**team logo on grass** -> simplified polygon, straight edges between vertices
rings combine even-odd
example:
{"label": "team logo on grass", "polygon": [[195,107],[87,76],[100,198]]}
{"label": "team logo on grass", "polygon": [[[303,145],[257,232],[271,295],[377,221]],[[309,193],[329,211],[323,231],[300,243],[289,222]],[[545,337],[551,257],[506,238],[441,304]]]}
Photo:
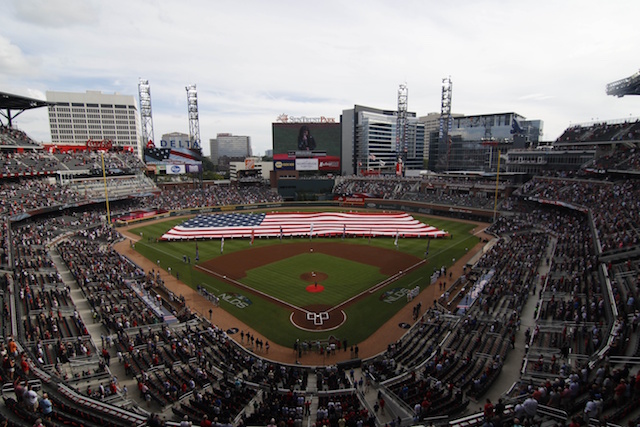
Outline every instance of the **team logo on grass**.
{"label": "team logo on grass", "polygon": [[241,294],[235,293],[224,293],[219,296],[220,299],[225,301],[230,304],[242,309],[246,308],[252,304],[252,301],[247,297]]}
{"label": "team logo on grass", "polygon": [[408,290],[404,288],[393,288],[393,289],[386,291],[382,294],[381,294],[379,300],[389,304],[394,302],[400,299],[405,297],[408,292]]}

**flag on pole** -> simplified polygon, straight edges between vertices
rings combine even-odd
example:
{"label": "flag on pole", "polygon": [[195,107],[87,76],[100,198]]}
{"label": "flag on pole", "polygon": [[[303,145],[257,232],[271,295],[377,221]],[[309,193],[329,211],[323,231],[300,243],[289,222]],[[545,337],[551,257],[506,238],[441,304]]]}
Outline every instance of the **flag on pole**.
{"label": "flag on pole", "polygon": [[221,239],[221,245],[220,250],[221,254],[223,253],[224,243],[224,235]]}

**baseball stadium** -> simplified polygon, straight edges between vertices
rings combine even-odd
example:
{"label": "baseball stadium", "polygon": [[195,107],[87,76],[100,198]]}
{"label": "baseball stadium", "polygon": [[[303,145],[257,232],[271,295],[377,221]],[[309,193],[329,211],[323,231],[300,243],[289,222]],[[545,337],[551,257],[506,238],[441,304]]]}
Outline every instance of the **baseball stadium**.
{"label": "baseball stadium", "polygon": [[[207,180],[202,177],[206,162],[195,147],[139,147],[105,140],[76,145],[43,145],[11,123],[16,113],[47,107],[52,115],[64,105],[3,93],[0,106],[7,121],[0,128],[2,226],[0,230],[2,325],[2,424],[9,426],[159,426],[163,425],[328,427],[399,426],[636,426],[640,419],[640,364],[639,313],[640,239],[638,228],[640,121],[627,119],[570,126],[553,144],[528,142],[516,114],[500,114],[510,140],[476,140],[473,154],[458,138],[440,140],[447,158],[433,161],[436,167],[484,160],[493,170],[411,170],[419,161],[407,154],[386,165],[388,152],[357,152],[344,157],[341,123],[273,123],[274,153],[265,166],[252,157],[230,165],[234,179]],[[610,85],[612,95],[636,89],[637,75]],[[478,117],[460,119],[460,126],[476,123]],[[424,130],[406,116],[408,126]]]}

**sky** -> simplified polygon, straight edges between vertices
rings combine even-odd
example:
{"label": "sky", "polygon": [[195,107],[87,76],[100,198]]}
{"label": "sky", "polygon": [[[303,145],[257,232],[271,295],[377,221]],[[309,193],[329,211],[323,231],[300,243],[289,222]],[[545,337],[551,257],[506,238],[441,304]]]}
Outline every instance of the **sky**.
{"label": "sky", "polygon": [[[259,0],[222,1],[216,0],[5,0],[0,18],[0,91],[44,100],[46,91],[84,92],[88,90],[133,95],[137,103],[139,77],[150,82],[155,141],[170,132],[189,133],[186,85],[197,85],[200,131],[204,154],[209,154],[209,141],[219,133],[250,136],[254,154],[260,155],[272,147],[271,125],[281,115],[336,118],[355,105],[392,110],[397,109],[398,88],[403,84],[408,88],[408,110],[421,116],[440,111],[443,78],[452,78],[452,112],[466,115],[515,112],[529,119],[544,120],[544,141],[553,141],[570,125],[595,121],[633,119],[640,117],[640,97],[618,98],[606,95],[605,85],[638,72],[640,2],[636,0],[551,0],[530,2],[494,0],[317,1]],[[50,142],[48,117],[44,108],[23,112],[13,123],[38,141]]]}

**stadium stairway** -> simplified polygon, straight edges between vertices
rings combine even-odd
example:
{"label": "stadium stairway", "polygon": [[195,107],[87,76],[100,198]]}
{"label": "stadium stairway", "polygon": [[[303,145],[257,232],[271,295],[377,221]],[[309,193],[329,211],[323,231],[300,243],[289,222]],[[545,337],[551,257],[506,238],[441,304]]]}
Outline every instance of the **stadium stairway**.
{"label": "stadium stairway", "polygon": [[95,348],[101,351],[101,336],[105,332],[101,323],[93,321],[93,311],[91,306],[78,284],[57,251],[50,249],[50,255],[53,262],[61,276],[65,286],[69,287],[71,298],[81,319],[82,319],[90,335]]}
{"label": "stadium stairway", "polygon": [[[95,348],[101,351],[102,347],[102,337],[107,335],[106,330],[102,323],[93,321],[93,311],[91,306],[66,265],[56,250],[50,250],[50,255],[53,262],[62,278],[64,285],[69,287],[72,300],[78,312],[86,327]],[[144,408],[148,406],[139,395],[137,386],[137,382],[135,378],[127,378],[124,371],[124,366],[118,360],[115,350],[115,345],[109,349],[111,357],[111,361],[110,365],[107,369],[110,377],[116,377],[118,380],[118,385],[120,389],[120,399],[115,399],[112,403],[122,407],[129,408],[133,407]],[[122,388],[126,385],[128,392],[126,396],[122,392]],[[66,372],[71,375],[73,372]]]}
{"label": "stadium stairway", "polygon": [[[529,328],[533,331],[535,328],[535,310],[539,300],[539,291],[542,287],[541,278],[547,276],[549,272],[549,265],[543,264],[538,269],[535,286],[536,292],[530,295],[521,311],[521,327],[516,333],[516,337],[515,348],[510,351],[508,355],[508,362],[503,365],[502,370],[496,381],[482,398],[481,402],[476,402],[483,406],[486,398],[488,398],[495,404],[499,398],[504,397],[514,384],[518,382],[520,378],[520,371],[523,365],[513,362],[525,359],[525,331]],[[542,259],[550,258],[556,245],[557,239],[553,237],[549,242],[546,255]],[[473,404],[470,404],[470,410],[474,411]]]}
{"label": "stadium stairway", "polygon": [[153,300],[149,294],[142,289],[138,284],[132,283],[130,286],[136,293],[145,303],[149,307],[168,324],[173,324],[178,323],[178,320],[173,313],[172,313],[163,305],[158,305],[156,301]]}
{"label": "stadium stairway", "polygon": [[[362,387],[365,389],[358,389],[359,395],[369,413],[375,415],[379,426],[390,425],[392,420],[401,419],[401,425],[411,425],[413,422],[412,414],[406,410],[403,406],[399,405],[393,397],[387,396],[385,391],[380,387],[372,383],[371,385]],[[356,382],[365,377],[360,367],[353,369],[353,378]],[[374,408],[377,402],[379,406],[380,396],[385,400],[384,410],[381,408],[376,412]]]}

